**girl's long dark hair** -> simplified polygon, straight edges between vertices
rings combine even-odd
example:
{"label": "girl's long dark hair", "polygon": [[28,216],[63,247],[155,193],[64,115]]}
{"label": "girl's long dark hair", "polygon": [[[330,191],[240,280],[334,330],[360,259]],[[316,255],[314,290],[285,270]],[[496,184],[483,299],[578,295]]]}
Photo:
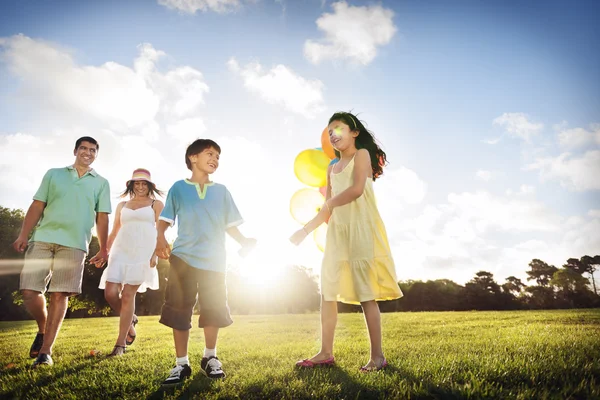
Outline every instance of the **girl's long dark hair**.
{"label": "girl's long dark hair", "polygon": [[[146,181],[149,191],[149,197],[156,200],[156,194],[164,198],[164,192],[156,188],[155,184],[151,182]],[[135,197],[134,187],[135,181],[132,180],[127,183],[126,190],[118,197],[123,198],[129,196],[130,198]]]}
{"label": "girl's long dark hair", "polygon": [[[339,121],[349,126],[352,131],[358,131],[358,135],[355,139],[355,145],[357,149],[365,149],[369,152],[371,160],[371,164],[373,172],[373,182],[383,174],[383,166],[387,165],[387,157],[385,152],[380,147],[373,135],[355,115],[345,112],[336,112],[329,120],[329,124],[334,121]],[[340,157],[340,152],[334,149],[335,153],[338,158]]]}

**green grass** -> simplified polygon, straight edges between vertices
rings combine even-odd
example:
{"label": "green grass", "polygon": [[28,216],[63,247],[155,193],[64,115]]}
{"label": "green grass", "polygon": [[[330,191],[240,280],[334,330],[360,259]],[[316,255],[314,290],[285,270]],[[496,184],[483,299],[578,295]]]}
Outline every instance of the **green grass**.
{"label": "green grass", "polygon": [[117,329],[117,318],[76,319],[66,320],[54,349],[54,367],[34,370],[30,368],[31,360],[26,356],[36,331],[33,321],[0,323],[0,352],[2,359],[0,374],[0,398],[111,398],[160,398],[297,399],[316,398],[357,399],[411,398],[428,399],[474,398],[525,399],[563,398],[583,399],[600,398],[600,310],[572,310],[568,311],[405,313],[383,314],[384,346],[391,367],[379,373],[361,374],[358,369],[368,358],[369,349],[365,326],[360,314],[340,314],[336,339],[336,367],[298,371],[293,366],[296,360],[313,355],[319,348],[319,315],[234,316],[235,324],[221,331],[218,352],[228,376],[225,381],[211,381],[202,374],[199,367],[203,346],[201,329],[192,328],[189,353],[194,376],[178,388],[163,390],[160,384],[175,363],[171,331],[158,323],[158,317],[140,317],[137,340],[123,357],[116,359],[89,356],[90,349],[97,349],[106,354],[112,349]]}

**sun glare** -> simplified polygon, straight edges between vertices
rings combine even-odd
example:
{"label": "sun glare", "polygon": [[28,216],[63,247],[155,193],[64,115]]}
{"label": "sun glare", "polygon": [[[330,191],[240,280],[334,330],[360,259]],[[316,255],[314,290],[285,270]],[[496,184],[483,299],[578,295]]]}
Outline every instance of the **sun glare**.
{"label": "sun glare", "polygon": [[279,282],[283,275],[285,267],[294,263],[294,252],[293,245],[286,241],[269,242],[259,241],[255,249],[246,257],[241,259],[238,265],[240,274],[252,284],[263,287],[267,287]]}

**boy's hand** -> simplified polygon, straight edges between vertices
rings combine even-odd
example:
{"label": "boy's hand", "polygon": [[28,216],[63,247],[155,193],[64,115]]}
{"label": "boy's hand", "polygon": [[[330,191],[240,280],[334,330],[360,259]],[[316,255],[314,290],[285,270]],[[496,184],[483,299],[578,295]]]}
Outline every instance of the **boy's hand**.
{"label": "boy's hand", "polygon": [[308,234],[304,228],[302,228],[294,233],[289,239],[291,243],[297,246],[305,239]]}
{"label": "boy's hand", "polygon": [[159,234],[157,238],[157,242],[155,250],[155,253],[159,258],[167,260],[171,254],[171,250],[169,245],[164,235]]}
{"label": "boy's hand", "polygon": [[238,253],[241,257],[245,257],[256,247],[257,241],[256,239],[252,238],[246,238],[242,244],[242,248],[238,251]]}

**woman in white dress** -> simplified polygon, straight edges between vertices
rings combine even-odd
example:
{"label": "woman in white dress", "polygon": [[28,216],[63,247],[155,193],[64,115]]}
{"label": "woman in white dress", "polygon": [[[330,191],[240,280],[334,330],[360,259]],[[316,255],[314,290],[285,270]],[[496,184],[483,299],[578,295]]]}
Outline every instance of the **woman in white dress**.
{"label": "woman in white dress", "polygon": [[121,356],[125,351],[127,345],[131,345],[136,337],[135,327],[138,321],[135,311],[135,297],[137,292],[143,293],[148,288],[154,290],[159,289],[158,273],[156,267],[158,260],[154,252],[157,237],[156,222],[164,206],[162,202],[156,199],[157,194],[162,196],[162,192],[157,189],[151,178],[150,172],[145,169],[136,169],[133,173],[131,180],[127,181],[125,190],[120,197],[129,196],[130,200],[119,203],[117,207],[113,228],[108,238],[107,246],[109,251],[108,265],[101,278],[99,288],[105,289],[105,297],[109,304],[120,316],[119,333],[115,346],[109,356]]}

